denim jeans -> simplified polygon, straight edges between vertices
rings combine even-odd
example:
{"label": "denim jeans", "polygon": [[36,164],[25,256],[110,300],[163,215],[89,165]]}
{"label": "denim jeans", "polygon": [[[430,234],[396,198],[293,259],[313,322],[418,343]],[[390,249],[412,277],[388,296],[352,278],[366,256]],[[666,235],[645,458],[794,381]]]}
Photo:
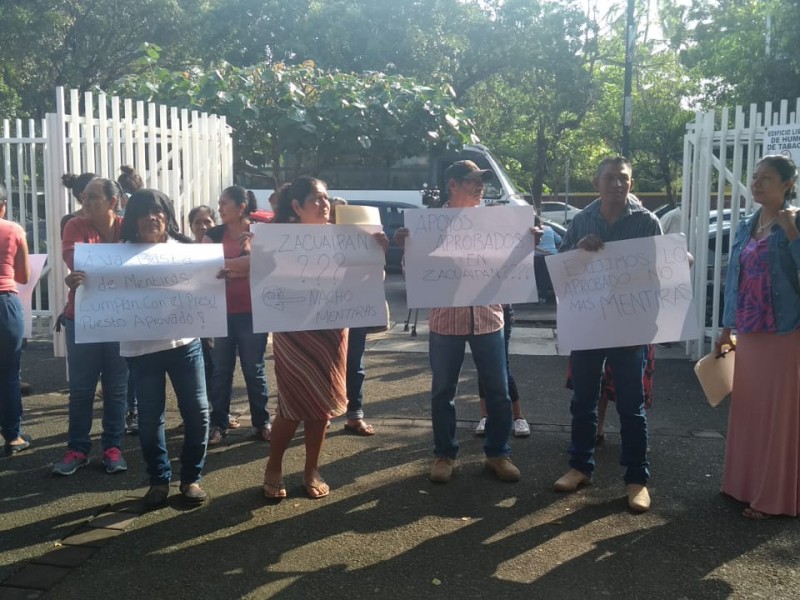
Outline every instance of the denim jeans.
{"label": "denim jeans", "polygon": [[69,410],[68,447],[73,450],[88,454],[91,448],[90,436],[92,423],[95,393],[98,380],[101,381],[103,393],[102,431],[101,442],[103,450],[113,447],[120,448],[127,402],[127,390],[128,370],[126,362],[119,354],[119,342],[75,343],[75,321],[66,318],[65,327],[68,358],[69,390]]}
{"label": "denim jeans", "polygon": [[228,314],[228,336],[215,338],[212,352],[213,360],[213,385],[210,398],[212,407],[211,426],[226,432],[228,425],[232,392],[232,385],[238,348],[239,359],[247,390],[252,424],[257,429],[269,424],[269,415],[267,407],[268,391],[265,367],[265,356],[268,333],[253,333],[252,316],[249,312],[242,314]]}
{"label": "denim jeans", "polygon": [[464,359],[466,344],[469,342],[479,379],[483,381],[486,392],[487,418],[484,450],[488,457],[508,456],[511,452],[508,442],[512,420],[512,412],[508,389],[504,347],[504,334],[502,329],[488,334],[456,336],[438,334],[431,332],[429,336],[429,355],[432,372],[432,389],[431,406],[434,436],[434,453],[436,457],[455,459],[459,448],[456,438],[456,421],[455,398],[460,373]]}
{"label": "denim jeans", "polygon": [[571,445],[569,450],[571,457],[569,463],[571,467],[591,476],[595,468],[594,450],[598,419],[598,403],[605,360],[609,364],[613,373],[616,396],[616,405],[621,427],[621,449],[620,465],[626,468],[624,483],[646,484],[649,478],[647,455],[647,426],[644,405],[645,400],[643,382],[645,346],[628,347],[575,351],[571,353],[573,396],[570,407],[572,416]]}
{"label": "denim jeans", "polygon": [[[513,328],[514,311],[512,306],[508,304],[503,306],[504,318],[504,337],[505,361],[507,373],[508,385],[509,393],[512,403],[518,402],[520,397],[514,377],[510,371],[509,358],[509,349],[510,339]],[[478,392],[480,398],[485,398],[485,390],[480,377],[478,383]]]}
{"label": "denim jeans", "polygon": [[166,378],[168,374],[176,394],[178,406],[184,425],[184,440],[180,458],[181,462],[180,483],[193,483],[199,481],[205,461],[209,427],[209,418],[201,343],[196,339],[187,345],[127,359],[136,385],[139,401],[139,438],[151,485],[169,484],[171,477],[171,466],[168,454],[165,435]]}
{"label": "denim jeans", "polygon": [[138,409],[137,406],[138,406],[136,392],[135,384],[133,378],[131,374],[129,374],[127,392],[127,411],[130,412],[136,413]]}
{"label": "denim jeans", "polygon": [[0,292],[0,431],[7,444],[18,438],[20,432],[22,412],[22,405],[20,387],[20,367],[24,330],[22,305],[16,293]]}
{"label": "denim jeans", "polygon": [[364,360],[367,328],[350,328],[349,332],[348,341],[346,371],[346,388],[348,400],[346,418],[350,420],[359,420],[364,418],[363,405],[365,373],[365,364]]}
{"label": "denim jeans", "polygon": [[223,338],[214,338],[214,347],[211,352],[214,362],[214,380],[211,389],[211,426],[226,432],[231,408],[231,396],[233,392],[233,373],[236,366],[236,351],[239,350],[239,362],[247,391],[247,398],[250,403],[250,418],[254,427],[258,429],[269,423],[267,380],[267,374],[264,365],[264,354],[267,350],[267,333],[253,333],[253,315],[249,313],[228,314],[228,336]]}

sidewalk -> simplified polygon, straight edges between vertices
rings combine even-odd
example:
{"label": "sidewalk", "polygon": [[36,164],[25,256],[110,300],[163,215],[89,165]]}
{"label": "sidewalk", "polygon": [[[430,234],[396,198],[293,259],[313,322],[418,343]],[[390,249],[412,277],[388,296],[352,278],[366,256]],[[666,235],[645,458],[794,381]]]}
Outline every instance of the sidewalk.
{"label": "sidewalk", "polygon": [[[24,356],[24,378],[34,384],[37,395],[25,399],[25,428],[35,439],[31,451],[1,461],[0,598],[106,599],[180,598],[511,598],[795,598],[800,596],[800,523],[796,518],[751,522],[740,517],[741,505],[719,495],[727,405],[713,411],[704,402],[687,360],[660,359],[656,366],[654,408],[650,411],[653,511],[643,515],[630,514],[625,505],[615,416],[611,416],[606,445],[599,449],[596,484],[570,496],[552,493],[551,484],[566,468],[569,393],[563,388],[566,357],[511,353],[511,367],[523,395],[523,406],[534,432],[530,439],[512,439],[513,457],[524,477],[518,484],[499,483],[483,471],[481,441],[471,434],[479,415],[474,367],[467,358],[458,397],[460,455],[456,477],[449,485],[434,485],[426,479],[431,457],[428,360],[426,352],[402,351],[399,345],[424,343],[424,329],[416,340],[397,329],[372,342],[368,351],[367,416],[379,432],[369,439],[344,434],[338,419],[323,450],[322,473],[333,488],[330,497],[315,502],[306,498],[302,489],[302,430],[287,454],[284,474],[290,498],[276,505],[264,501],[259,485],[269,447],[253,438],[246,422],[208,455],[204,486],[213,498],[205,507],[188,511],[174,498],[169,508],[138,516],[146,479],[137,440],[127,437],[124,451],[131,470],[115,476],[104,474],[94,449],[93,464],[69,478],[51,479],[50,464],[60,456],[65,444],[66,416],[64,365],[45,343],[33,343]],[[171,456],[177,457],[180,434],[173,429],[180,421],[172,398],[168,421]],[[246,410],[243,381],[237,374],[234,410]]]}

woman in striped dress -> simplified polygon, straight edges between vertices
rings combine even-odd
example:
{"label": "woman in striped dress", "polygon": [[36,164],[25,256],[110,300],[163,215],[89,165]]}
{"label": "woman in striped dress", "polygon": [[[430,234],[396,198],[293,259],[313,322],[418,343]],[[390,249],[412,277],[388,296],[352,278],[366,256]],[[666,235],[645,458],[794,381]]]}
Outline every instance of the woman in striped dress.
{"label": "woman in striped dress", "polygon": [[[315,499],[327,496],[330,490],[317,469],[328,420],[346,413],[346,363],[348,331],[344,329],[273,333],[273,351],[278,391],[277,415],[273,421],[270,454],[265,471],[263,487],[265,498],[286,498],[286,489],[282,479],[282,458],[299,424],[303,422],[306,456],[304,474],[304,486],[309,497]],[[327,224],[330,208],[325,182],[304,176],[296,179],[281,192],[274,223]]]}

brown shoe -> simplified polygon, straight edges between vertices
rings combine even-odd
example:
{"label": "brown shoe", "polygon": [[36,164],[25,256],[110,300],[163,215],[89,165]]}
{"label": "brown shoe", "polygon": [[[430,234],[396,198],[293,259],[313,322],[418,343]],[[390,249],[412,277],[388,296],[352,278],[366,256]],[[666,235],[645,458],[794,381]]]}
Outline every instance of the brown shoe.
{"label": "brown shoe", "polygon": [[484,464],[486,469],[494,473],[499,480],[507,482],[517,482],[520,478],[520,471],[512,462],[509,457],[487,457]]}
{"label": "brown shoe", "polygon": [[641,513],[646,512],[650,509],[651,503],[651,499],[646,486],[639,484],[627,484],[626,487],[628,506],[632,511]]}
{"label": "brown shoe", "polygon": [[583,486],[590,485],[592,481],[591,477],[576,469],[572,468],[554,483],[554,490],[560,492],[571,492],[576,490]]}
{"label": "brown shoe", "polygon": [[438,457],[434,460],[429,477],[430,481],[440,483],[445,483],[451,481],[455,460],[443,457]]}

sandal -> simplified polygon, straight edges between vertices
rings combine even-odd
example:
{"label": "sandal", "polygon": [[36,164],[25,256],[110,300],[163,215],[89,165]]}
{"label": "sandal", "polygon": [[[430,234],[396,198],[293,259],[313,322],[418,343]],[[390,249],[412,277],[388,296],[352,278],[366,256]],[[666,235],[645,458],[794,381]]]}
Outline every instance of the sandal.
{"label": "sandal", "polygon": [[352,425],[346,422],[344,425],[344,431],[351,434],[361,436],[371,436],[375,434],[373,426],[369,424],[362,420],[358,420],[356,425]]}
{"label": "sandal", "polygon": [[265,479],[263,485],[263,491],[266,499],[281,499],[287,497],[287,492],[283,480],[273,481]]}
{"label": "sandal", "polygon": [[304,486],[308,497],[315,500],[323,498],[329,495],[330,489],[327,483],[324,480],[319,479],[309,482],[304,482]]}
{"label": "sandal", "polygon": [[212,446],[214,445],[218,445],[222,442],[225,437],[225,433],[219,427],[215,427],[211,430],[208,441],[208,445]]}
{"label": "sandal", "polygon": [[772,515],[759,511],[750,507],[746,507],[742,513],[743,517],[753,520],[763,520],[771,518]]}
{"label": "sandal", "polygon": [[266,442],[271,442],[271,426],[268,424],[256,429],[255,433],[256,437]]}

